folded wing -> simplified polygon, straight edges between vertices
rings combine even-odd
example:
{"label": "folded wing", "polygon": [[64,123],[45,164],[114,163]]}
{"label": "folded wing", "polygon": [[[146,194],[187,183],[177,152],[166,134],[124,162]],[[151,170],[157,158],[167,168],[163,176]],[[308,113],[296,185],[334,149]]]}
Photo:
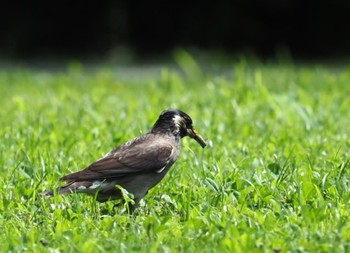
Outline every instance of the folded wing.
{"label": "folded wing", "polygon": [[104,157],[88,166],[88,167],[81,171],[64,176],[61,180],[70,182],[73,181],[102,180],[107,178],[109,180],[127,175],[133,173],[147,173],[161,171],[169,162],[173,162],[174,156],[173,158],[174,147],[168,143],[160,142],[162,143],[156,142],[150,145],[137,145],[132,145],[132,149],[128,144],[125,148],[121,147],[113,151]]}

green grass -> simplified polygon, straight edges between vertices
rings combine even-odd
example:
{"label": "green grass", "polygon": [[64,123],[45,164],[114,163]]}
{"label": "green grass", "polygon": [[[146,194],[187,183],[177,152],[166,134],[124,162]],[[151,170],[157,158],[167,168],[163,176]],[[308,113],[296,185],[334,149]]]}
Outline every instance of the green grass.
{"label": "green grass", "polygon": [[[125,68],[103,65],[91,68],[74,62],[65,69],[47,71],[24,68],[10,68],[0,71],[0,137],[0,198],[0,252],[242,252],[350,252],[350,154],[349,119],[350,97],[350,69],[345,67],[336,68],[275,62],[268,64],[242,59],[221,66],[214,63],[200,64],[185,52],[179,52],[176,57],[178,68]],[[210,146],[204,150],[194,141],[187,138],[182,140],[182,152],[179,159],[162,182],[149,192],[135,216],[123,215],[120,209],[113,209],[113,202],[99,203],[84,195],[57,196],[50,199],[43,199],[38,195],[41,191],[58,186],[60,177],[83,168],[116,146],[147,131],[157,118],[160,112],[169,107],[181,108],[191,116],[198,132],[208,140]]]}

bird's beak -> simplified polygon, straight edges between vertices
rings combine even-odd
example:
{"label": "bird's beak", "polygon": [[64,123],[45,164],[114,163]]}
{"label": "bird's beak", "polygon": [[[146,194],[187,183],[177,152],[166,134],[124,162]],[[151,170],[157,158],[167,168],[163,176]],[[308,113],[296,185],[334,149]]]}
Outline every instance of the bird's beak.
{"label": "bird's beak", "polygon": [[198,134],[198,132],[194,129],[188,129],[188,133],[189,137],[193,138],[194,139],[200,144],[203,149],[207,144],[204,138]]}

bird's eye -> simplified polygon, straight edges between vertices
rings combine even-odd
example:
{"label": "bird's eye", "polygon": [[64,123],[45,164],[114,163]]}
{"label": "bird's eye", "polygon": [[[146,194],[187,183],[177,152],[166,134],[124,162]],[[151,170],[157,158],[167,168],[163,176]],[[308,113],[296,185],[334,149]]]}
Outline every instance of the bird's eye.
{"label": "bird's eye", "polygon": [[191,118],[187,117],[189,116],[185,116],[183,117],[187,124],[188,126],[188,124],[192,124],[192,122]]}

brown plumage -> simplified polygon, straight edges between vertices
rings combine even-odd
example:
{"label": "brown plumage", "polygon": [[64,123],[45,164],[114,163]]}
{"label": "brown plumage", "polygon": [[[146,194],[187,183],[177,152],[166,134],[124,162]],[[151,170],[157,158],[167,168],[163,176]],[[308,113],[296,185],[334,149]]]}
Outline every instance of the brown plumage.
{"label": "brown plumage", "polygon": [[205,140],[194,130],[191,118],[185,113],[179,110],[174,109],[170,109],[163,112],[152,128],[149,132],[122,145],[113,150],[100,159],[90,165],[83,170],[62,177],[61,180],[67,182],[66,186],[59,187],[54,191],[50,190],[41,194],[51,196],[55,193],[61,194],[74,193],[84,193],[95,196],[98,201],[103,202],[109,200],[122,199],[121,191],[115,185],[119,185],[129,192],[133,194],[135,204],[129,207],[132,212],[137,206],[140,200],[147,194],[148,190],[161,181],[172,165],[177,159],[180,152],[180,138],[188,136],[194,139],[204,148],[206,144]]}

